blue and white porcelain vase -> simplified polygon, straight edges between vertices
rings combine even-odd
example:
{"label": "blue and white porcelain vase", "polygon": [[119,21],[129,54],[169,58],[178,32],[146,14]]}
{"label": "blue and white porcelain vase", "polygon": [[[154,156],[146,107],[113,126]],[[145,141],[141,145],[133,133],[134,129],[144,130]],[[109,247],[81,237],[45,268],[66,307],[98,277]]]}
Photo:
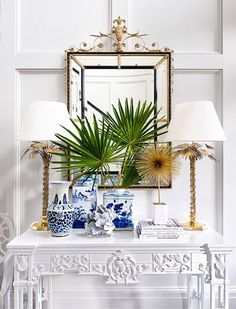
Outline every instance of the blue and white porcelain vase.
{"label": "blue and white porcelain vase", "polygon": [[74,211],[73,207],[69,204],[68,197],[68,193],[70,182],[66,181],[54,181],[50,182],[55,190],[54,198],[51,204],[47,210],[47,217],[49,229],[51,230],[53,236],[65,236],[69,235],[73,225],[74,219]]}
{"label": "blue and white porcelain vase", "polygon": [[73,226],[73,228],[83,228],[85,227],[85,223],[87,219],[87,216],[90,212],[91,211],[96,209],[97,203],[97,185],[92,177],[87,178],[83,177],[78,181],[76,183],[72,189],[72,201],[75,212],[75,220]]}
{"label": "blue and white porcelain vase", "polygon": [[118,189],[114,190],[108,191],[103,194],[103,202],[105,207],[108,208],[113,208],[117,216],[113,221],[114,225],[115,225],[116,229],[125,230],[133,230],[134,226],[134,224],[132,218],[132,214],[133,198],[134,196],[132,192],[124,190],[125,189]]}

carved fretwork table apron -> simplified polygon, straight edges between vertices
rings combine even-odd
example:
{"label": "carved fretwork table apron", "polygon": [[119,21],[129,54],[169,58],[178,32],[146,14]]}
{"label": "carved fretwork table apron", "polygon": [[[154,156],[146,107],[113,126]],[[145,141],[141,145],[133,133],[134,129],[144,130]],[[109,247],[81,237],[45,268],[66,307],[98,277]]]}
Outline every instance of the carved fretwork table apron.
{"label": "carved fretwork table apron", "polygon": [[[222,236],[211,229],[201,232],[189,232],[180,240],[150,240],[138,239],[134,232],[115,232],[113,236],[105,238],[93,237],[86,237],[82,231],[74,230],[70,236],[58,238],[50,236],[50,232],[36,232],[29,230],[12,240],[8,245],[8,256],[12,256],[14,271],[13,281],[14,301],[14,309],[23,309],[23,302],[27,303],[28,309],[42,309],[42,303],[47,304],[47,308],[53,309],[52,289],[49,284],[46,290],[42,283],[42,278],[50,278],[54,276],[61,276],[65,273],[74,272],[81,276],[98,275],[104,279],[104,284],[138,284],[140,276],[157,276],[163,274],[182,274],[187,276],[187,295],[188,308],[192,308],[197,304],[199,309],[204,309],[204,292],[206,287],[210,287],[210,309],[223,308],[228,309],[228,287],[229,283],[226,264],[227,256],[232,252],[232,247],[226,244]],[[6,297],[5,308],[12,308],[9,297]]]}

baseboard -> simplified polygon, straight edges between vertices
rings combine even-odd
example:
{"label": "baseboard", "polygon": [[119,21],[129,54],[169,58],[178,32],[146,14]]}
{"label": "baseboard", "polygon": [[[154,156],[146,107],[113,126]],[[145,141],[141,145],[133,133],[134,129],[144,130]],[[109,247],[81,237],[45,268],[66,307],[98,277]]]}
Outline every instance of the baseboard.
{"label": "baseboard", "polygon": [[[182,287],[160,287],[156,288],[144,287],[140,288],[127,286],[128,287],[120,287],[106,288],[97,288],[96,291],[88,288],[82,288],[79,290],[74,288],[66,289],[58,289],[53,291],[52,309],[61,309],[68,308],[73,309],[78,307],[89,309],[115,309],[119,308],[126,309],[182,309],[187,309],[187,297],[186,288]],[[236,308],[236,286],[229,287],[230,309]],[[208,308],[209,300],[209,287],[207,287],[205,293],[205,307]],[[13,295],[11,292],[11,298],[13,303]]]}
{"label": "baseboard", "polygon": [[132,298],[187,298],[186,288],[182,287],[177,288],[175,287],[161,287],[155,288],[151,287],[140,287],[136,286],[132,287],[128,285],[124,286],[119,287],[119,286],[112,287],[108,286],[104,288],[80,288],[79,290],[76,288],[65,289],[65,288],[53,290],[53,294],[60,298],[84,298],[82,299],[91,298],[96,299],[105,297],[109,299],[121,299],[126,298],[132,295]]}
{"label": "baseboard", "polygon": [[92,292],[91,289],[82,289],[76,293],[72,290],[58,290],[53,293],[55,298],[53,304],[53,308],[61,309],[66,303],[70,309],[74,309],[78,308],[73,304],[79,304],[81,308],[92,309],[143,309],[168,309],[172,308],[177,309],[187,309],[187,294],[185,288],[167,287],[160,287],[156,288],[151,287],[127,286],[117,286],[113,287],[98,288]]}
{"label": "baseboard", "polygon": [[[131,286],[122,287],[105,288],[97,288],[95,291],[88,288],[84,288],[79,291],[76,289],[58,289],[53,292],[53,308],[59,309],[64,308],[65,304],[71,309],[78,308],[74,304],[79,304],[81,308],[92,309],[116,309],[120,308],[125,309],[172,309],[170,308],[179,309],[187,309],[187,292],[185,287],[161,287],[155,288],[151,287],[129,287]],[[229,288],[230,305],[230,309],[236,308],[236,285]],[[209,304],[209,286],[207,286],[205,292],[205,307],[208,308]],[[197,302],[195,299],[193,302]]]}
{"label": "baseboard", "polygon": [[53,308],[60,309],[64,308],[65,304],[69,309],[75,309],[79,307],[89,309],[140,309],[168,309],[172,308],[179,309],[187,309],[186,298],[186,290],[183,288],[143,288],[126,286],[126,287],[105,288],[101,288],[91,291],[91,289],[80,289],[80,291],[71,289],[69,290],[62,289],[53,292]]}

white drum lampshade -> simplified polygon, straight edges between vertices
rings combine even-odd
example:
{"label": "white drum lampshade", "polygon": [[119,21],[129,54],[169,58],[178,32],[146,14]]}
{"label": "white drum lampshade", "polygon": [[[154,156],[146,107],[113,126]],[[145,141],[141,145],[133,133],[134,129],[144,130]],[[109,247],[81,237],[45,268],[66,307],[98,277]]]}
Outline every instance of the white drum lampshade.
{"label": "white drum lampshade", "polygon": [[190,102],[186,102],[177,104],[174,110],[173,115],[168,128],[168,132],[165,139],[167,141],[184,141],[188,142],[197,141],[222,141],[226,140],[225,134],[223,130],[220,122],[214,107],[213,103],[209,101],[194,101]]}
{"label": "white drum lampshade", "polygon": [[67,127],[71,127],[70,117],[65,103],[53,101],[37,101],[32,103],[31,103],[24,116],[22,122],[18,139],[23,141],[47,141],[56,140],[55,133],[60,133],[65,135],[66,131],[59,125],[63,125]]}

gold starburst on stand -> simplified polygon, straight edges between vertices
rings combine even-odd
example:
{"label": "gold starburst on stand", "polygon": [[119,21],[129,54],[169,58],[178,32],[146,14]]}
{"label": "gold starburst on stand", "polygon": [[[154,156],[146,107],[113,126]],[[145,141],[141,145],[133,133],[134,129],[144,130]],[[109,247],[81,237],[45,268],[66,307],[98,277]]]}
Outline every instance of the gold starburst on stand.
{"label": "gold starburst on stand", "polygon": [[173,153],[171,147],[167,146],[160,146],[152,145],[144,149],[140,154],[137,161],[137,169],[142,178],[149,181],[157,183],[163,182],[162,183],[168,184],[171,179],[171,176],[177,174],[179,170],[180,164],[179,160],[177,158],[177,154]]}
{"label": "gold starburst on stand", "polygon": [[138,157],[137,162],[137,170],[141,177],[145,180],[156,183],[158,186],[157,204],[161,203],[160,195],[160,191],[161,183],[169,184],[172,176],[177,174],[179,170],[180,166],[180,162],[177,154],[173,152],[170,146],[155,144],[147,147],[141,151]]}

